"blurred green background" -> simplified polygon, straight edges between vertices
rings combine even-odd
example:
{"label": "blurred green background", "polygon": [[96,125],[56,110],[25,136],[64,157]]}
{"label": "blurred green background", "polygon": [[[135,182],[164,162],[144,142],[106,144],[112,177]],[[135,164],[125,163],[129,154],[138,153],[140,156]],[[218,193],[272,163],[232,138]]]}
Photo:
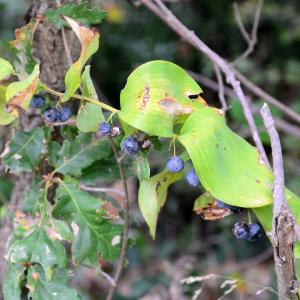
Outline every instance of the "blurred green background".
{"label": "blurred green background", "polygon": [[[170,189],[167,203],[160,214],[156,240],[152,242],[138,209],[136,201],[132,201],[131,214],[133,221],[131,235],[135,242],[128,252],[128,266],[124,273],[116,299],[190,299],[193,293],[202,284],[180,285],[178,280],[189,275],[204,276],[212,273],[228,276],[233,276],[243,279],[233,293],[223,299],[277,299],[276,295],[266,291],[256,296],[256,292],[265,287],[275,287],[271,249],[266,237],[254,243],[236,240],[230,231],[235,221],[248,220],[247,213],[232,215],[220,221],[204,221],[192,212],[193,200],[202,192],[195,188],[189,188],[183,179]],[[114,106],[119,106],[119,95],[131,71],[140,64],[153,59],[163,59],[172,61],[184,68],[201,74],[216,81],[213,66],[209,60],[179,38],[149,11],[142,7],[134,7],[129,1],[90,0],[91,6],[99,5],[108,12],[108,16],[100,26],[101,38],[100,49],[92,61],[93,78],[100,95]],[[269,93],[300,113],[300,2],[296,0],[265,1],[258,30],[258,42],[253,53],[237,65],[237,69]],[[168,5],[179,19],[191,29],[216,52],[229,61],[236,59],[247,47],[234,18],[232,1],[224,0],[211,1],[207,0],[168,0]],[[0,0],[0,57],[11,58],[8,41],[14,39],[14,29],[24,25],[23,17],[30,5],[30,1],[14,0]],[[281,132],[287,186],[300,195],[300,139]],[[76,276],[73,283],[80,288],[86,299],[102,299],[103,285],[107,284],[103,277],[97,277],[91,270],[81,269],[76,271]],[[229,126],[252,142],[242,110],[237,100],[226,97],[231,106],[227,118]],[[222,295],[226,289],[220,287],[224,279],[209,279],[202,285],[203,290],[198,299],[216,299]],[[251,30],[256,1],[237,1],[246,30]],[[166,146],[163,152],[153,152],[150,159],[152,175],[162,169],[168,151]],[[6,202],[10,195],[11,187],[10,181],[3,177],[0,182],[0,197],[2,202]],[[204,88],[203,96],[210,105],[220,107],[217,92]],[[270,150],[268,137],[262,131],[261,135],[269,155]],[[278,118],[285,118],[278,110],[272,109],[273,114]],[[257,125],[263,131],[262,121],[256,116]],[[260,107],[264,99],[252,98]],[[131,186],[136,187],[136,182],[132,179]]]}

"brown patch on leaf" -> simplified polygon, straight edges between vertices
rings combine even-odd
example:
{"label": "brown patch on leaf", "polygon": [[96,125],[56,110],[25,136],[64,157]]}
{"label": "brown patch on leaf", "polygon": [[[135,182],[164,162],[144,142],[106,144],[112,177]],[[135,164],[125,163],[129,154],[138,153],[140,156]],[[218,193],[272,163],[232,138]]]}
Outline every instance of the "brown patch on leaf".
{"label": "brown patch on leaf", "polygon": [[144,90],[143,101],[141,107],[142,113],[143,113],[150,98],[150,87],[148,83],[149,82],[146,82]]}
{"label": "brown patch on leaf", "polygon": [[192,107],[188,106],[184,106],[180,104],[173,99],[169,98],[163,98],[165,99],[161,99],[158,103],[160,107],[164,109],[165,112],[171,115],[184,115],[192,113],[193,110]]}
{"label": "brown patch on leaf", "polygon": [[204,220],[211,220],[211,221],[223,219],[223,218],[232,214],[231,210],[226,208],[220,208],[215,202],[207,205],[196,210],[195,209],[195,213],[200,215]]}

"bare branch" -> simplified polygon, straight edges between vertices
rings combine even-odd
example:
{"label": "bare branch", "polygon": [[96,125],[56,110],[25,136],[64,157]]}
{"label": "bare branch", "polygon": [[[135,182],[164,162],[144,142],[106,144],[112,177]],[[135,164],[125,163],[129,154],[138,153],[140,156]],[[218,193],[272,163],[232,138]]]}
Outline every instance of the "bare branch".
{"label": "bare branch", "polygon": [[285,197],[285,191],[284,174],[282,152],[279,136],[276,130],[272,116],[268,106],[265,103],[261,110],[261,114],[266,128],[271,141],[274,175],[273,202],[272,235],[272,241],[274,250],[275,272],[276,270],[279,299],[283,299],[293,297],[297,294],[298,287],[295,268],[294,246],[295,242],[295,220],[288,207]]}
{"label": "bare branch", "polygon": [[84,190],[84,191],[100,193],[114,193],[119,195],[123,197],[125,196],[125,193],[117,189],[112,188],[98,187],[90,186],[82,184],[80,185],[80,189]]}
{"label": "bare branch", "polygon": [[[274,118],[275,124],[277,128],[281,130],[281,131],[294,136],[295,137],[300,138],[300,128],[284,120],[276,118]],[[188,71],[189,74],[198,82],[202,85],[216,92],[218,92],[219,87],[217,82],[214,81],[200,74],[196,73],[192,71]],[[235,98],[236,96],[233,90],[225,86],[224,87],[224,94],[231,98]],[[251,105],[252,111],[255,115],[260,113],[259,112],[259,108],[253,103]],[[250,98],[249,101],[251,103]]]}
{"label": "bare branch", "polygon": [[231,84],[236,95],[241,103],[245,117],[249,125],[252,135],[254,141],[263,160],[267,165],[270,168],[269,162],[259,135],[250,106],[246,97],[241,87],[240,83],[235,77],[232,67],[222,58],[208,47],[203,41],[199,39],[194,32],[190,30],[177,19],[169,9],[165,6],[161,0],[141,0],[141,2],[164,22],[174,31],[181,37],[197,49],[204,54],[214,63],[221,69],[226,76],[227,82]]}
{"label": "bare branch", "polygon": [[124,203],[124,213],[125,217],[124,220],[124,227],[122,245],[120,256],[119,258],[117,268],[114,277],[115,286],[111,286],[111,287],[108,294],[106,298],[106,300],[111,300],[117,287],[120,278],[124,265],[126,253],[127,252],[129,231],[129,197],[127,183],[125,179],[124,171],[123,168],[122,163],[119,159],[118,151],[117,150],[113,140],[110,136],[109,138],[116,162],[117,162],[121,179],[123,184],[123,188],[125,192]]}
{"label": "bare branch", "polygon": [[247,42],[248,46],[244,53],[242,53],[233,63],[232,61],[232,65],[236,64],[247,57],[252,53],[257,42],[257,32],[261,13],[263,2],[263,0],[258,0],[255,12],[252,29],[251,34],[251,38],[245,29],[242,22],[237,2],[233,4],[234,12],[235,17],[239,28],[243,36]]}
{"label": "bare branch", "polygon": [[218,96],[220,101],[222,105],[222,108],[221,108],[225,113],[228,109],[228,106],[225,98],[224,91],[224,84],[223,80],[222,75],[219,68],[216,64],[213,64],[217,80],[218,84]]}

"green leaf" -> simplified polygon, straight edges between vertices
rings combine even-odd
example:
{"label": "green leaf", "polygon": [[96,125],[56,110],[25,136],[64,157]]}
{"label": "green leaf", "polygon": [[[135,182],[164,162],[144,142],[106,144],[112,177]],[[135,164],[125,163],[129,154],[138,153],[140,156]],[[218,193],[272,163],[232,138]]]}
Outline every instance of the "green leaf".
{"label": "green leaf", "polygon": [[267,205],[272,203],[272,192],[273,176],[262,161],[259,156],[257,149],[252,146],[229,129],[226,124],[224,117],[216,108],[204,107],[189,116],[182,128],[178,139],[185,147],[191,158],[197,174],[204,188],[208,191],[216,198],[228,204],[243,207],[257,207]]}
{"label": "green leaf", "polygon": [[149,180],[145,180],[141,182],[138,195],[138,200],[140,209],[143,216],[150,230],[150,233],[153,239],[155,238],[156,227],[157,223],[158,215],[162,206],[164,205],[167,196],[167,192],[169,185],[179,180],[183,176],[183,172],[177,173],[171,173],[167,170],[165,170],[155,176],[151,177]]}
{"label": "green leaf", "polygon": [[16,108],[25,109],[29,107],[32,97],[36,92],[37,87],[38,89],[39,79],[39,65],[35,65],[34,69],[30,76],[25,79],[25,80],[14,82],[8,85],[6,89],[6,99],[8,111],[16,111]]}
{"label": "green leaf", "polygon": [[98,50],[99,44],[99,40],[100,34],[96,31],[80,25],[71,18],[65,17],[66,20],[76,34],[79,39],[81,43],[82,47],[81,53],[79,58],[69,69],[66,74],[65,79],[65,84],[66,88],[64,96],[61,98],[61,102],[65,102],[69,100],[74,94],[79,87],[81,82],[81,73],[84,66],[90,57]]}
{"label": "green leaf", "polygon": [[40,207],[43,200],[44,194],[44,190],[42,187],[42,181],[37,181],[37,180],[35,177],[27,190],[21,203],[20,208],[23,212],[29,213],[33,213],[34,214],[40,212]]}
{"label": "green leaf", "polygon": [[156,135],[162,137],[171,137],[173,134],[173,125],[184,120],[190,113],[206,104],[200,97],[192,100],[188,97],[192,95],[194,96],[200,94],[202,90],[194,80],[181,68],[171,62],[158,60],[149,62],[142,65],[132,72],[128,78],[127,83],[120,96],[121,110],[119,114],[120,119],[133,127],[143,131],[151,135]]}
{"label": "green leaf", "polygon": [[19,264],[16,264],[10,263],[6,272],[5,277],[3,283],[3,289],[4,299],[7,300],[21,300],[21,286],[25,276],[24,275],[25,267]]}
{"label": "green leaf", "polygon": [[54,266],[65,267],[67,263],[67,258],[66,254],[65,249],[61,242],[55,239],[50,238],[47,232],[47,228],[39,227],[28,236],[20,240],[15,241],[9,248],[9,258],[10,262],[15,263],[21,264],[28,263],[39,263],[43,268],[45,272],[48,279],[50,279],[52,275],[52,270]]}
{"label": "green leaf", "polygon": [[[94,104],[90,103],[84,101],[81,105],[78,112],[76,120],[76,124],[79,130],[83,132],[98,132],[98,125],[100,122],[105,120],[101,107]],[[90,75],[90,66],[86,66],[81,78],[83,93],[83,95],[92,98],[97,99],[97,94],[93,85]]]}
{"label": "green leaf", "polygon": [[10,142],[7,144],[5,149],[1,156],[4,165],[10,168],[11,173],[19,173],[23,171],[30,171],[39,164],[41,155],[46,152],[46,148],[45,143],[46,143],[44,130],[41,128],[36,128],[29,132],[22,132],[18,131]]}
{"label": "green leaf", "polygon": [[61,181],[56,191],[56,203],[52,214],[56,217],[64,217],[70,222],[74,233],[74,241],[72,245],[72,253],[75,263],[79,263],[86,259],[87,259],[93,264],[97,264],[99,255],[105,260],[114,260],[119,257],[122,225],[112,224],[103,216],[104,212],[102,206],[104,202],[100,199],[94,197],[87,193],[82,191],[77,187],[77,183],[69,181]]}
{"label": "green leaf", "polygon": [[70,274],[66,270],[56,269],[51,280],[47,280],[44,275],[44,273],[39,266],[31,266],[28,271],[27,280],[28,281],[27,286],[29,290],[29,295],[30,299],[35,300],[80,300],[81,298],[75,290],[67,286],[67,284],[70,279]]}
{"label": "green leaf", "polygon": [[111,149],[106,139],[98,139],[92,140],[93,136],[90,134],[79,134],[74,141],[65,140],[62,146],[55,142],[51,142],[49,146],[49,164],[53,165],[55,168],[54,172],[58,172],[63,174],[67,174],[77,176],[81,176],[82,170],[90,165],[95,161],[109,156],[111,152]]}
{"label": "green leaf", "polygon": [[106,12],[101,10],[100,7],[96,7],[90,8],[88,2],[84,2],[79,4],[67,4],[58,8],[54,10],[49,10],[45,12],[45,16],[48,22],[54,24],[58,28],[62,28],[60,27],[64,26],[68,24],[63,20],[62,16],[67,16],[79,22],[84,25],[98,24],[102,22],[103,18],[106,16]]}
{"label": "green leaf", "polygon": [[29,23],[20,29],[16,29],[15,34],[17,39],[11,42],[10,42],[12,47],[13,47],[18,58],[19,62],[16,66],[16,71],[23,76],[32,73],[33,69],[36,64],[32,54],[32,46],[34,33],[42,19],[42,17],[32,18]]}
{"label": "green leaf", "polygon": [[[100,181],[104,183],[110,183],[120,178],[119,170],[114,158],[115,157],[111,157],[107,158],[104,158],[96,161],[86,168],[82,170],[82,173],[80,177],[80,182],[91,185],[95,185],[96,183]],[[125,168],[125,172],[128,173],[127,168]],[[122,166],[125,167],[127,166]]]}
{"label": "green leaf", "polygon": [[1,80],[10,75],[14,74],[14,72],[15,72],[13,67],[7,60],[0,58],[0,80]]}
{"label": "green leaf", "polygon": [[8,113],[6,110],[6,97],[5,95],[6,91],[6,87],[2,86],[0,86],[0,125],[7,125],[14,121],[17,117],[18,114],[14,112]]}
{"label": "green leaf", "polygon": [[150,168],[149,163],[146,156],[144,155],[140,155],[135,158],[134,163],[135,174],[138,176],[140,182],[147,180],[150,178]]}

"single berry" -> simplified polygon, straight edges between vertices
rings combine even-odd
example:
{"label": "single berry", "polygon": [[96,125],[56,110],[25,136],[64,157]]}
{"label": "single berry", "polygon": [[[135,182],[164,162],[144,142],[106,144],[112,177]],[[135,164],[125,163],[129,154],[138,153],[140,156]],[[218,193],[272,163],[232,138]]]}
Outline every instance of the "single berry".
{"label": "single berry", "polygon": [[60,114],[60,118],[59,121],[64,122],[66,121],[71,117],[72,113],[69,107],[64,107],[60,109],[59,110]]}
{"label": "single berry", "polygon": [[239,213],[243,211],[243,208],[239,207],[226,204],[223,202],[219,200],[216,200],[216,203],[218,207],[223,208],[230,209],[231,211],[231,212],[235,213]]}
{"label": "single berry", "polygon": [[168,160],[166,164],[167,169],[172,173],[177,173],[183,170],[184,168],[185,163],[184,162],[179,156],[174,156]]}
{"label": "single berry", "polygon": [[42,108],[45,104],[45,97],[40,94],[34,94],[32,98],[30,103],[30,107],[35,108]]}
{"label": "single berry", "polygon": [[248,224],[244,222],[239,222],[234,224],[233,231],[234,236],[238,239],[245,239],[245,240],[249,238],[250,229]]}
{"label": "single berry", "polygon": [[138,141],[134,138],[133,137],[129,137],[125,139],[124,140],[121,147],[124,152],[129,155],[133,155],[138,153],[140,149]]}
{"label": "single berry", "polygon": [[249,235],[248,240],[251,241],[255,241],[259,239],[262,235],[263,233],[262,229],[260,225],[256,223],[253,223],[249,224]]}
{"label": "single berry", "polygon": [[110,124],[106,122],[100,122],[98,128],[102,136],[103,135],[110,135],[112,130]]}
{"label": "single berry", "polygon": [[44,116],[47,121],[52,123],[53,122],[59,121],[61,117],[61,115],[60,111],[56,108],[51,108],[47,109],[44,113]]}
{"label": "single berry", "polygon": [[197,186],[200,182],[198,177],[194,169],[192,169],[188,171],[186,175],[186,179],[188,183],[192,186]]}

